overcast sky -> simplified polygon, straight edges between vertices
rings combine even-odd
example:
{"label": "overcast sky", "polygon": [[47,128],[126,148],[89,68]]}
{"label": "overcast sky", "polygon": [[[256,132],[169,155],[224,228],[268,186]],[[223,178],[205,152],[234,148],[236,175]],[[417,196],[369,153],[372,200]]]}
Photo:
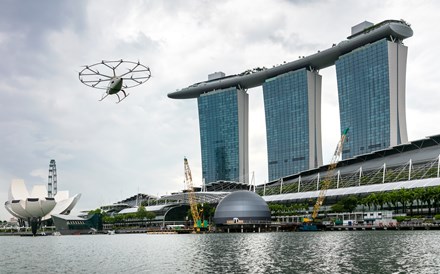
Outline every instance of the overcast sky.
{"label": "overcast sky", "polygon": [[[24,179],[29,189],[36,184],[46,184],[50,159],[56,159],[59,190],[69,190],[71,195],[83,194],[75,210],[94,209],[104,204],[111,204],[140,192],[155,195],[162,195],[180,190],[184,187],[183,156],[188,157],[195,185],[201,185],[201,161],[197,100],[175,100],[167,98],[167,93],[207,79],[207,75],[218,70],[232,75],[256,67],[268,67],[315,53],[343,40],[350,35],[351,27],[366,20],[375,23],[388,19],[403,19],[410,23],[415,35],[403,42],[409,47],[407,70],[407,120],[409,140],[415,140],[440,133],[440,103],[438,66],[440,62],[438,18],[440,1],[320,1],[288,0],[210,1],[25,1],[3,0],[0,4],[0,128],[0,200],[2,204],[7,200],[10,183],[15,178]],[[142,62],[151,68],[152,78],[146,84],[130,90],[131,95],[119,105],[112,96],[99,103],[102,91],[90,88],[80,83],[78,75],[82,65],[91,64],[104,60],[117,60],[122,59]],[[262,185],[267,179],[267,165],[264,111],[261,88],[250,89],[250,171],[255,173],[255,182]],[[324,162],[328,164],[339,137],[339,117],[335,67],[319,71],[323,77],[322,125]],[[0,220],[11,218],[4,208],[0,205]]]}

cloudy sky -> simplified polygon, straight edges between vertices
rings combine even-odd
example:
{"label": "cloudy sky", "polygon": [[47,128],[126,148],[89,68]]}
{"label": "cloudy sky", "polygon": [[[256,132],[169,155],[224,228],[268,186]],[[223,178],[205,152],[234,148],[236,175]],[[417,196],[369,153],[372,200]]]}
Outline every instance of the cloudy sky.
{"label": "cloudy sky", "polygon": [[[75,210],[94,209],[103,204],[114,203],[139,192],[160,195],[181,190],[183,186],[183,156],[188,157],[196,186],[201,184],[201,159],[196,100],[173,100],[166,97],[167,93],[206,79],[208,74],[217,71],[234,74],[256,67],[268,67],[315,53],[343,40],[350,34],[351,26],[366,20],[375,23],[388,19],[403,19],[410,23],[415,35],[404,42],[409,48],[407,79],[407,119],[409,140],[415,140],[440,133],[440,112],[439,75],[437,66],[440,61],[440,32],[437,28],[440,1],[348,1],[260,0],[238,1],[194,1],[190,0],[158,1],[23,1],[4,0],[0,2],[0,126],[0,200],[3,204],[8,198],[8,190],[12,179],[24,179],[29,189],[35,184],[47,184],[48,168],[51,159],[57,160],[58,190],[69,190],[71,194],[83,193]],[[102,92],[85,86],[77,79],[82,65],[91,64],[104,60],[122,59],[141,62],[150,67],[153,75],[149,82],[130,91],[131,95],[119,105],[112,96],[98,103]],[[248,90],[250,97],[250,170],[254,172],[256,184],[263,184],[267,179],[267,164],[264,113],[261,88]],[[328,164],[339,136],[339,118],[335,68],[331,67],[320,71],[323,76],[323,126],[324,162]],[[1,205],[0,220],[9,219],[9,215]]]}

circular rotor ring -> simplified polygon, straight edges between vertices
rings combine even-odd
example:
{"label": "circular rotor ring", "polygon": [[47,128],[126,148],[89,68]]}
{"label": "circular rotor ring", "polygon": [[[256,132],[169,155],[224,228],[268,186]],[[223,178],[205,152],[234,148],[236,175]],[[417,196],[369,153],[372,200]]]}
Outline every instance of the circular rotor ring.
{"label": "circular rotor ring", "polygon": [[149,80],[151,76],[151,72],[149,67],[143,65],[139,62],[126,61],[121,59],[117,61],[106,61],[104,60],[98,63],[86,66],[79,73],[79,80],[85,85],[93,88],[102,89],[107,89],[108,86],[111,80],[117,77],[123,79],[123,84],[122,88],[125,89],[131,88],[142,84]]}

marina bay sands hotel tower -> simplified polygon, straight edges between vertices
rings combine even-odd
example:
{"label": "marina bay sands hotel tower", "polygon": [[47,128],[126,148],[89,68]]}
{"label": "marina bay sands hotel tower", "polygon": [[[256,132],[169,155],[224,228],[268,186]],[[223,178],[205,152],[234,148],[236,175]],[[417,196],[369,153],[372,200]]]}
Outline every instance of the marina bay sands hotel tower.
{"label": "marina bay sands hotel tower", "polygon": [[168,94],[169,98],[180,99],[197,98],[198,102],[202,160],[202,170],[205,183],[220,181],[232,181],[248,183],[248,110],[249,106],[247,89],[262,85],[263,91],[266,123],[269,181],[277,180],[286,176],[317,167],[322,166],[321,115],[321,86],[322,78],[318,70],[336,65],[341,131],[349,127],[349,141],[345,144],[343,154],[344,159],[407,142],[405,98],[407,47],[403,45],[403,40],[412,36],[413,32],[409,24],[401,20],[387,20],[375,25],[366,21],[352,28],[352,33],[347,39],[323,51],[269,69],[263,68],[256,68],[239,74],[226,76],[222,71],[209,75],[208,80]]}

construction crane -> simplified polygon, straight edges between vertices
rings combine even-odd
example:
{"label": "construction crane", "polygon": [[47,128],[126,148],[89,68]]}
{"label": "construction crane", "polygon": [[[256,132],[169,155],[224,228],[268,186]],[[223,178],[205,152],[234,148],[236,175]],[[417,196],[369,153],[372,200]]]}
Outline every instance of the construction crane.
{"label": "construction crane", "polygon": [[326,176],[323,182],[316,202],[313,208],[312,219],[312,220],[316,220],[315,219],[318,215],[319,210],[323,203],[326,195],[327,190],[330,186],[331,182],[332,177],[333,178],[336,167],[338,162],[341,158],[342,153],[344,144],[346,140],[347,134],[350,128],[346,128],[342,133],[339,141],[327,171]]}
{"label": "construction crane", "polygon": [[202,220],[201,211],[198,210],[197,201],[195,196],[193,184],[191,171],[186,157],[184,157],[185,182],[187,190],[188,198],[189,203],[192,216],[194,222],[194,226],[198,231],[202,228],[207,228],[208,225],[206,220],[202,222]]}

